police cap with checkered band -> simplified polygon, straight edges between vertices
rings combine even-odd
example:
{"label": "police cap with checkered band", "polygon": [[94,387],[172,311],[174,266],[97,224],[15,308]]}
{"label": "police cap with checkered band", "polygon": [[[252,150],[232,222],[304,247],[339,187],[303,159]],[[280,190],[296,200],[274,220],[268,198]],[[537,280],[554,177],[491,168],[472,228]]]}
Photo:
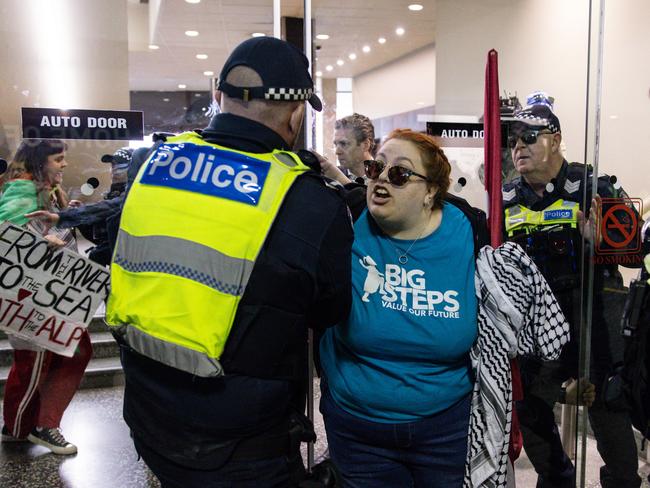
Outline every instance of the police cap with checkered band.
{"label": "police cap with checkered band", "polygon": [[502,119],[514,125],[521,124],[532,128],[545,129],[552,133],[557,133],[561,132],[560,121],[553,111],[554,98],[541,91],[538,91],[531,94],[527,97],[527,106],[519,111],[515,112],[514,117]]}
{"label": "police cap with checkered band", "polygon": [[[247,101],[253,99],[264,99],[272,101],[308,101],[313,108],[318,111],[322,111],[322,102],[314,92],[314,84],[309,72],[309,63],[305,55],[294,46],[285,41],[271,37],[259,37],[246,40],[236,47],[227,60],[222,69],[216,88],[230,97]],[[262,78],[263,86],[251,87],[238,87],[226,82],[227,75],[235,66],[245,66],[254,70]]]}

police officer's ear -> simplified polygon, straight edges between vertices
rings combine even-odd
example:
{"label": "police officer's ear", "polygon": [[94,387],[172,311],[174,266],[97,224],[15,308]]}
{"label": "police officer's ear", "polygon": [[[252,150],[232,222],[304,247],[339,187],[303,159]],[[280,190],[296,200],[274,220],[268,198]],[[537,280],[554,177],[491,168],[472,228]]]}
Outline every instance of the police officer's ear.
{"label": "police officer's ear", "polygon": [[561,152],[561,148],[562,136],[560,132],[552,134],[552,146],[551,148],[553,153],[559,153]]}
{"label": "police officer's ear", "polygon": [[215,90],[214,95],[214,99],[221,109],[222,105],[222,92],[219,90]]}
{"label": "police officer's ear", "polygon": [[296,107],[292,112],[289,121],[289,127],[292,133],[293,134],[297,135],[300,131],[303,122],[305,107],[305,103],[299,103]]}

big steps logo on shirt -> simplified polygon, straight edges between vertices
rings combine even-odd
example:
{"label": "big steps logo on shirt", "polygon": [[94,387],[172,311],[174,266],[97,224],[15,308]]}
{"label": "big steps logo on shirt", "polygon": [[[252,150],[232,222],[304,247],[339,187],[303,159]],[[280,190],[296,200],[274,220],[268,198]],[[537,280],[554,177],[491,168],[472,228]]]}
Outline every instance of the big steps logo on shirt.
{"label": "big steps logo on shirt", "polygon": [[360,265],[368,271],[363,286],[363,295],[361,299],[364,302],[370,302],[371,295],[379,293],[382,307],[409,313],[415,316],[421,316],[436,317],[448,319],[457,319],[461,317],[459,297],[458,291],[452,289],[446,290],[432,290],[427,287],[426,276],[423,270],[416,269],[408,270],[396,264],[386,264],[383,273],[377,268],[377,264],[371,256],[365,256],[359,260]]}
{"label": "big steps logo on shirt", "polygon": [[257,205],[267,176],[270,169],[270,163],[244,155],[207,146],[188,143],[166,144],[159,147],[146,166],[140,182],[149,185],[161,186],[229,199],[252,205]]}

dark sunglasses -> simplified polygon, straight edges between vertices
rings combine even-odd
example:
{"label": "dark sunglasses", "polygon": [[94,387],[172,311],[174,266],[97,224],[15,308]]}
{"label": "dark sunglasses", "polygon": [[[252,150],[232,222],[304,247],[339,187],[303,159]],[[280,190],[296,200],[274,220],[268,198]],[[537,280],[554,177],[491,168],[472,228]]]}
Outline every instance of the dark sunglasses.
{"label": "dark sunglasses", "polygon": [[[388,181],[393,185],[398,187],[403,186],[408,182],[411,176],[416,176],[430,182],[429,178],[423,175],[417,173],[405,167],[397,165],[393,165],[388,170]],[[366,160],[364,163],[365,173],[368,178],[372,180],[377,179],[384,170],[386,166],[386,163],[378,160]]]}
{"label": "dark sunglasses", "polygon": [[514,149],[516,145],[518,140],[521,139],[524,144],[529,145],[536,144],[537,140],[540,135],[551,134],[551,132],[538,130],[529,130],[519,134],[512,134],[508,136],[507,142],[509,149]]}

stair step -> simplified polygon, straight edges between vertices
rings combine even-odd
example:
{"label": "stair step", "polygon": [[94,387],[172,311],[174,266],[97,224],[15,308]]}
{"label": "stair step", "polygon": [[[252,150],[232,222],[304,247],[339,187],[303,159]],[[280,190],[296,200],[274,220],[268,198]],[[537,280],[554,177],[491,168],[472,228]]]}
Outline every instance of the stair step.
{"label": "stair step", "polygon": [[[106,332],[109,330],[108,327],[104,321],[104,315],[102,314],[101,316],[95,315],[92,320],[88,327],[89,332]],[[7,340],[7,335],[0,329],[0,340]]]}
{"label": "stair step", "polygon": [[[119,356],[119,347],[113,338],[110,332],[91,332],[91,342],[93,346],[93,358],[100,358],[115,357]],[[11,365],[13,358],[13,350],[7,338],[0,340],[0,367],[9,366]]]}
{"label": "stair step", "polygon": [[[97,358],[90,361],[87,367],[79,389],[101,388],[124,385],[124,377],[119,357],[109,357],[107,358]],[[4,395],[4,388],[10,368],[10,366],[2,366],[0,369],[0,395]]]}

